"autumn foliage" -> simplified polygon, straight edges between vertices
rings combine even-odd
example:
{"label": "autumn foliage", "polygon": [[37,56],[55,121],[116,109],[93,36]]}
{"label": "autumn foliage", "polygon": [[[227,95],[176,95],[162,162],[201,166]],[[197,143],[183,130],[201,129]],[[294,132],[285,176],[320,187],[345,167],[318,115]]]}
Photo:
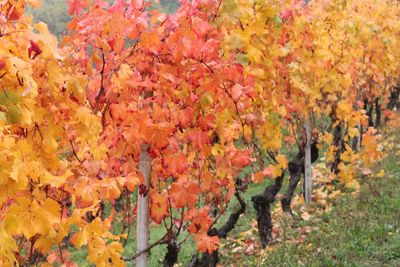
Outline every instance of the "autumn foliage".
{"label": "autumn foliage", "polygon": [[[70,0],[68,13],[73,17],[60,44],[43,23],[32,24],[32,17],[25,14],[26,6],[39,7],[39,0],[1,0],[0,6],[0,184],[0,266],[60,263],[74,267],[66,249],[70,246],[88,248],[88,261],[99,266],[125,266],[123,251],[136,218],[135,196],[149,194],[151,223],[164,225],[166,234],[158,244],[182,244],[192,236],[200,253],[210,254],[216,251],[221,241],[234,226],[243,210],[227,222],[220,222],[234,196],[242,203],[241,195],[251,183],[283,179],[297,154],[299,161],[306,144],[304,122],[310,120],[313,130],[312,137],[334,177],[347,187],[357,186],[356,175],[382,157],[376,128],[385,121],[392,125],[398,124],[398,114],[386,108],[399,77],[400,7],[390,1],[356,0],[339,1],[315,0],[307,4],[303,1],[183,0],[175,14],[164,14],[152,8],[150,2],[116,0],[111,4],[101,0]],[[139,167],[140,156],[145,147],[151,158],[151,187],[145,186]]]}

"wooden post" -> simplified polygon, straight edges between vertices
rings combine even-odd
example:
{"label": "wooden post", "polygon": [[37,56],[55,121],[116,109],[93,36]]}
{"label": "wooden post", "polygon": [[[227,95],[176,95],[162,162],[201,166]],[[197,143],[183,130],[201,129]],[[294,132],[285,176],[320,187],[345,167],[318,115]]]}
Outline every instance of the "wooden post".
{"label": "wooden post", "polygon": [[[142,174],[144,178],[144,184],[146,191],[138,190],[137,212],[136,239],[136,253],[140,253],[149,247],[149,201],[151,170],[151,164],[150,157],[148,151],[149,145],[142,145],[139,163],[139,169]],[[136,267],[148,267],[148,258],[149,254],[146,252],[137,257],[136,262]]]}
{"label": "wooden post", "polygon": [[304,125],[306,136],[305,156],[305,184],[304,188],[305,192],[305,201],[306,205],[307,205],[311,204],[312,200],[312,176],[311,155],[311,124],[310,119],[307,119]]}

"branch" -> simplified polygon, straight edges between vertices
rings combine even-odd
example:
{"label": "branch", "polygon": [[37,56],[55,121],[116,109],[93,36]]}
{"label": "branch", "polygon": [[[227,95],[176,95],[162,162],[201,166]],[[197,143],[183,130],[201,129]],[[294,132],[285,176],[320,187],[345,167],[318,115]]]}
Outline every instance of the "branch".
{"label": "branch", "polygon": [[103,94],[105,88],[104,87],[104,73],[106,61],[105,63],[105,57],[104,53],[102,49],[100,49],[102,58],[102,68],[100,72],[101,76],[101,83],[99,92],[96,98],[96,101],[93,109],[95,113],[97,113],[96,111],[98,103],[102,94]]}
{"label": "branch", "polygon": [[214,21],[217,17],[218,13],[223,1],[221,0],[220,0],[217,8],[213,17],[211,21]]}
{"label": "branch", "polygon": [[238,210],[231,214],[229,218],[224,225],[220,227],[217,231],[217,236],[220,238],[226,238],[228,233],[234,228],[236,224],[239,219],[240,215],[244,213],[246,208],[246,204],[243,199],[242,199],[238,190],[235,190],[235,195],[240,205],[240,207]]}
{"label": "branch", "polygon": [[245,124],[240,115],[240,113],[237,105],[238,101],[239,100],[235,101],[232,95],[228,90],[225,85],[226,84],[222,84],[222,88],[224,91],[233,102],[234,104],[236,114],[241,124],[243,139],[244,143],[247,145],[248,145],[248,141],[247,143],[245,136],[245,132],[244,127],[245,129]]}
{"label": "branch", "polygon": [[75,150],[75,148],[72,140],[70,140],[70,144],[72,149],[73,154],[77,160],[81,163],[83,162],[78,156]]}
{"label": "branch", "polygon": [[18,30],[14,31],[5,33],[0,33],[0,38],[4,36],[10,35],[14,33],[19,33],[28,32],[24,30]]}
{"label": "branch", "polygon": [[168,231],[163,237],[154,243],[150,245],[145,249],[137,253],[133,256],[128,258],[123,258],[124,261],[132,261],[143,254],[148,252],[154,247],[158,245],[160,245],[166,243],[169,235]]}

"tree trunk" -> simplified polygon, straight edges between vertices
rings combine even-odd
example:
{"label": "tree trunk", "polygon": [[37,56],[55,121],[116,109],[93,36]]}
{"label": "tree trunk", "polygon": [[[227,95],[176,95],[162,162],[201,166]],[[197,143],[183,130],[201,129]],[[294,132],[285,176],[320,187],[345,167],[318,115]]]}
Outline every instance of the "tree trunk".
{"label": "tree trunk", "polygon": [[180,250],[179,245],[175,237],[169,240],[167,247],[167,253],[164,259],[164,267],[172,267],[177,263],[179,250]]}
{"label": "tree trunk", "polygon": [[373,104],[369,103],[368,99],[364,99],[364,107],[367,112],[366,115],[367,113],[368,119],[368,125],[369,127],[373,127],[374,126],[373,119]]}
{"label": "tree trunk", "polygon": [[[294,159],[290,161],[288,165],[288,169],[290,174],[290,179],[288,188],[281,201],[282,208],[284,212],[292,213],[291,208],[291,203],[294,193],[301,178],[301,175],[304,175],[305,169],[305,155],[304,146],[300,146],[299,151]],[[317,146],[318,142],[314,139],[311,143],[311,163],[314,163],[319,157],[319,150]]]}
{"label": "tree trunk", "polygon": [[393,88],[392,92],[391,90],[390,100],[388,104],[388,109],[393,110],[394,108],[398,109],[399,105],[400,86],[400,85],[396,86],[398,87]]}
{"label": "tree trunk", "polygon": [[[240,215],[244,213],[246,209],[246,202],[242,199],[238,190],[236,190],[235,195],[240,205],[239,209],[234,212],[230,215],[228,220],[226,221],[224,225],[219,228],[220,229],[213,228],[208,231],[208,236],[217,236],[221,239],[226,238],[228,234],[235,226],[240,217]],[[219,261],[219,256],[218,249],[211,254],[207,252],[203,254],[200,260],[196,254],[193,258],[188,267],[216,267]]]}
{"label": "tree trunk", "polygon": [[291,213],[291,203],[293,196],[294,193],[300,180],[304,167],[304,151],[301,147],[300,150],[294,159],[289,162],[288,166],[290,177],[289,185],[287,190],[282,199],[281,198],[281,203],[283,211]]}
{"label": "tree trunk", "polygon": [[340,156],[342,152],[342,125],[340,122],[339,124],[335,126],[334,131],[333,140],[333,144],[336,148],[336,151],[334,156],[334,160],[331,165],[331,171],[336,174],[340,173],[338,167],[341,161],[340,158]]}
{"label": "tree trunk", "polygon": [[360,124],[359,122],[357,127],[359,131],[359,134],[355,137],[353,139],[352,146],[352,150],[356,152],[361,150],[362,135],[362,131],[363,131],[361,123]]}
{"label": "tree trunk", "polygon": [[[151,166],[150,155],[149,157],[148,151],[149,145],[141,145],[141,151],[139,165],[139,169],[142,174],[144,178],[144,183],[138,191],[137,216],[136,236],[137,240],[136,253],[139,253],[146,249],[149,245],[149,192],[150,188]],[[148,251],[139,256],[136,260],[136,267],[148,267]]]}
{"label": "tree trunk", "polygon": [[272,229],[271,206],[273,203],[277,194],[280,190],[282,186],[282,182],[284,177],[284,172],[282,175],[276,178],[274,184],[269,186],[265,189],[263,193],[253,196],[252,199],[253,205],[257,212],[257,221],[259,234],[262,247],[264,248],[270,244],[272,240]]}
{"label": "tree trunk", "polygon": [[305,124],[305,128],[307,141],[306,143],[305,150],[305,160],[304,165],[305,181],[304,185],[305,201],[306,205],[310,205],[312,201],[312,176],[311,155],[311,125],[310,120],[307,120]]}
{"label": "tree trunk", "polygon": [[375,128],[378,128],[380,126],[381,122],[381,106],[379,102],[379,98],[376,98],[375,103],[376,118],[375,119]]}

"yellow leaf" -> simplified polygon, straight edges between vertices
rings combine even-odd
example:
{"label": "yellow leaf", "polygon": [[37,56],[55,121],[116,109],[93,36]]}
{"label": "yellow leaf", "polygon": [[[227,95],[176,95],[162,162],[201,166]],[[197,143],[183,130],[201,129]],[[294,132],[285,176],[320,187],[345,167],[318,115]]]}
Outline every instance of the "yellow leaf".
{"label": "yellow leaf", "polygon": [[83,230],[79,232],[74,234],[70,239],[72,244],[78,248],[82,247],[83,245],[87,245],[88,241],[88,239],[87,235],[86,230]]}
{"label": "yellow leaf", "polygon": [[286,157],[287,156],[285,156],[281,154],[279,154],[276,158],[277,161],[279,166],[283,169],[287,168],[288,166],[288,161]]}
{"label": "yellow leaf", "polygon": [[222,157],[224,154],[224,147],[220,144],[216,143],[212,148],[211,152],[213,156],[221,155]]}
{"label": "yellow leaf", "polygon": [[15,234],[19,232],[19,226],[20,226],[16,217],[14,216],[7,216],[7,218],[4,222],[4,226],[3,224],[4,229],[7,233],[11,235]]}
{"label": "yellow leaf", "polygon": [[65,183],[65,180],[73,174],[70,170],[67,170],[63,175],[59,176],[55,176],[44,170],[43,174],[40,179],[41,184],[48,184],[55,187],[58,187]]}
{"label": "yellow leaf", "polygon": [[342,100],[338,102],[336,113],[338,118],[341,120],[345,120],[351,115],[352,107],[351,103],[350,103],[345,100]]}
{"label": "yellow leaf", "polygon": [[383,178],[385,176],[385,172],[384,169],[379,170],[381,171],[376,175],[376,177],[381,178]]}
{"label": "yellow leaf", "polygon": [[250,45],[247,52],[248,58],[251,62],[256,62],[256,63],[260,62],[263,57],[263,55],[261,51],[253,46]]}

